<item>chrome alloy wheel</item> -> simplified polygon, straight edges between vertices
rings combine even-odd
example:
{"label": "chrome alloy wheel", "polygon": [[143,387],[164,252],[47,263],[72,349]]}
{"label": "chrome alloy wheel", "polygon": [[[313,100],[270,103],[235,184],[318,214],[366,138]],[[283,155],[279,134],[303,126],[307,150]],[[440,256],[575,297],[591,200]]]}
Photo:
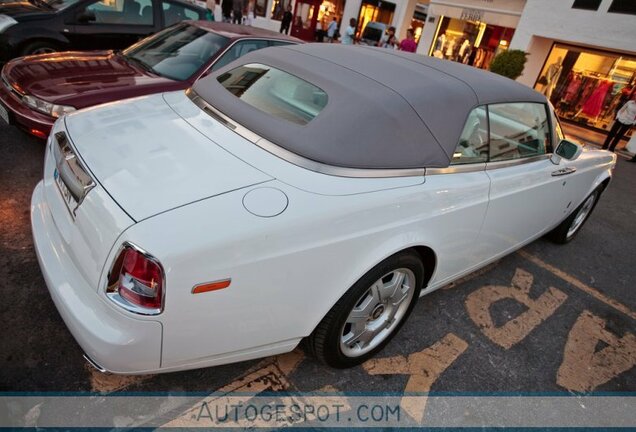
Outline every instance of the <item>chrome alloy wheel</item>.
{"label": "chrome alloy wheel", "polygon": [[583,224],[583,223],[592,210],[597,197],[597,193],[593,193],[588,197],[584,203],[580,208],[577,213],[566,235],[568,239],[573,236]]}
{"label": "chrome alloy wheel", "polygon": [[349,314],[341,331],[340,344],[340,349],[345,356],[352,357],[362,356],[375,348],[388,338],[404,317],[414,296],[416,280],[415,274],[407,268],[399,268],[385,275],[374,283],[358,300]]}

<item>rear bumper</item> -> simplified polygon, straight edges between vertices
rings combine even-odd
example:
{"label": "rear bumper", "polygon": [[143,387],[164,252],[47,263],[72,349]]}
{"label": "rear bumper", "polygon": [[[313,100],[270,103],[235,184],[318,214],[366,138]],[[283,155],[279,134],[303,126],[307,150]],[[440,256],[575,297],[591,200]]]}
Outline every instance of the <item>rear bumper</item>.
{"label": "rear bumper", "polygon": [[8,111],[11,124],[19,127],[29,133],[38,137],[30,130],[34,129],[40,131],[47,137],[56,119],[32,110],[23,104],[14,93],[10,92],[4,84],[0,82],[0,103]]}
{"label": "rear bumper", "polygon": [[31,205],[31,221],[36,253],[49,292],[63,320],[81,347],[92,360],[108,372],[128,374],[153,372],[159,370],[161,363],[162,326],[160,322],[133,318],[117,310],[102,293],[86,281],[65,252],[61,238],[44,197],[42,181],[34,189]]}

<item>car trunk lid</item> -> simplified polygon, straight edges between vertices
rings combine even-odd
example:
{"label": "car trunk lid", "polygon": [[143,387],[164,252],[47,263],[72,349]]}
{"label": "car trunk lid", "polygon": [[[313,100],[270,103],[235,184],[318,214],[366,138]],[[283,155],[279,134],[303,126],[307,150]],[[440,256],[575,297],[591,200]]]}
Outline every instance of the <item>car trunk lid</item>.
{"label": "car trunk lid", "polygon": [[271,180],[271,177],[234,156],[203,135],[182,119],[164,101],[162,95],[153,95],[84,110],[67,116],[66,123],[70,140],[92,175],[128,215],[136,221],[203,199]]}

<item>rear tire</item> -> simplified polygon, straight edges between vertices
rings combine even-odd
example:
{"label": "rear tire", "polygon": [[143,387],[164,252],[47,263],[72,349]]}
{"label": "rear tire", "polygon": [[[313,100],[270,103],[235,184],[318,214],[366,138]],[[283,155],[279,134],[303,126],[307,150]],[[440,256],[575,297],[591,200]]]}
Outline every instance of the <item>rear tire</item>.
{"label": "rear tire", "polygon": [[419,296],[424,276],[424,267],[417,253],[413,250],[407,250],[391,256],[370,270],[347,291],[326,315],[306,341],[309,349],[320,361],[332,367],[339,368],[351,367],[362,363],[382,349],[397,333],[410,314]]}
{"label": "rear tire", "polygon": [[605,186],[599,186],[589,195],[585,199],[571,214],[552,231],[546,236],[552,241],[559,244],[564,244],[569,242],[575,238],[593,211]]}
{"label": "rear tire", "polygon": [[21,56],[51,53],[59,51],[59,47],[53,42],[45,41],[40,40],[31,42],[25,45],[21,51]]}

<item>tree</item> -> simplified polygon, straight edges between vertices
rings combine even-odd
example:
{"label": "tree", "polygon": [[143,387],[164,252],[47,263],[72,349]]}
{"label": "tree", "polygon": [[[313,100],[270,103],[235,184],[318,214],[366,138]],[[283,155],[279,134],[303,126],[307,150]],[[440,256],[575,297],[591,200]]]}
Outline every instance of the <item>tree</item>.
{"label": "tree", "polygon": [[518,78],[522,73],[527,59],[527,53],[521,50],[509,50],[500,53],[493,59],[490,65],[490,71],[509,78],[514,79]]}

